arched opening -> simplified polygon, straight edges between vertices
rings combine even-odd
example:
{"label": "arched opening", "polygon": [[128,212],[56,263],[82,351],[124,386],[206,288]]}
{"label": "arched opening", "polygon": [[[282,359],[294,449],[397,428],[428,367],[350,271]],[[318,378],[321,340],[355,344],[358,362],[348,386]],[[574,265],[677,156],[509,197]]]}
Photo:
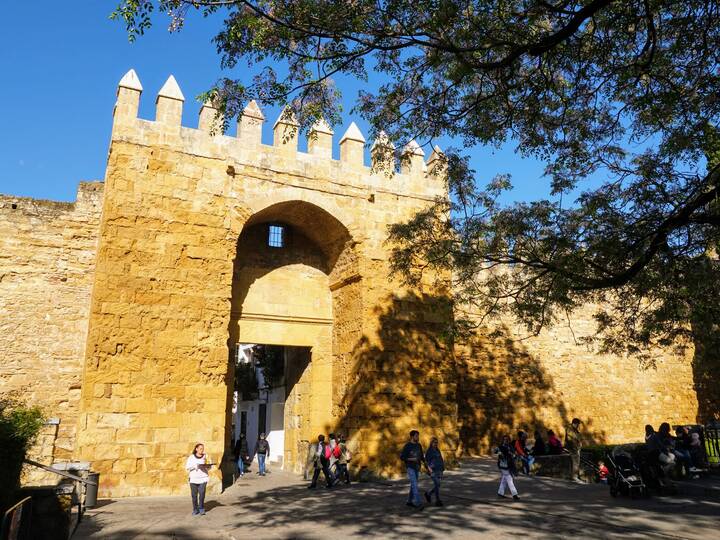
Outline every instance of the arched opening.
{"label": "arched opening", "polygon": [[288,470],[302,471],[307,442],[330,427],[337,413],[334,409],[333,390],[342,379],[342,359],[349,354],[360,333],[358,274],[353,241],[346,227],[327,211],[304,201],[287,201],[270,206],[250,217],[245,224],[238,239],[233,278],[231,313],[228,344],[230,352],[230,402],[233,409],[228,416],[228,442],[235,441],[242,431],[247,437],[248,449],[252,455],[258,432],[265,431],[270,443],[270,461]]}

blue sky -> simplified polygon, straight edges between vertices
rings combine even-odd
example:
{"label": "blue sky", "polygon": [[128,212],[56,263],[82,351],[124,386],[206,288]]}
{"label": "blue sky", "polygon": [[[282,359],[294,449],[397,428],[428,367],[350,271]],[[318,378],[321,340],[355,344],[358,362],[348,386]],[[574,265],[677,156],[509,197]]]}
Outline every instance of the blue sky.
{"label": "blue sky", "polygon": [[[39,0],[35,2],[7,2],[3,9],[0,36],[0,65],[2,76],[0,90],[0,193],[64,201],[74,201],[78,181],[103,179],[108,149],[117,82],[128,69],[135,68],[144,88],[140,109],[140,117],[153,119],[155,95],[170,73],[175,76],[185,96],[183,125],[195,128],[200,105],[194,97],[211,86],[221,74],[218,56],[211,41],[222,20],[218,18],[205,19],[192,13],[181,33],[169,34],[165,17],[157,16],[153,29],[134,43],[129,43],[122,24],[108,19],[116,4],[115,0],[77,0],[70,4]],[[511,172],[516,187],[512,195],[516,200],[546,196],[548,181],[541,178],[543,164],[516,156],[511,144],[499,150],[479,147],[472,150],[472,161],[480,182],[485,183],[498,173]],[[344,123],[335,127],[335,145],[353,119],[366,134],[367,126],[349,111],[362,83],[349,79],[336,81],[344,96]],[[266,118],[264,142],[271,145],[271,129],[280,109],[264,108]],[[237,77],[244,72],[238,69],[228,75]]]}

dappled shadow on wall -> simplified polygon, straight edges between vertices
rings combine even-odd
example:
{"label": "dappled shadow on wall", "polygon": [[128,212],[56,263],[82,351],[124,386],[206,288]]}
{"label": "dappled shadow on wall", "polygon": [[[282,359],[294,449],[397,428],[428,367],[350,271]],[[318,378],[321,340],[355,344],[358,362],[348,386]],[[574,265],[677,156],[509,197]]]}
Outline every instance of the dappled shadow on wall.
{"label": "dappled shadow on wall", "polygon": [[[546,429],[553,429],[560,438],[564,436],[565,428],[572,418],[551,376],[543,367],[540,360],[513,338],[507,326],[500,324],[493,328],[478,328],[473,336],[456,345],[456,360],[458,375],[458,409],[461,440],[464,454],[471,455],[485,454],[507,434],[514,438],[518,430],[525,430],[531,440],[535,431],[539,430],[546,441]],[[592,419],[580,416],[583,423],[583,436],[587,443],[603,443],[606,439],[605,432],[594,427]]]}
{"label": "dappled shadow on wall", "polygon": [[337,431],[349,436],[356,451],[355,468],[364,467],[384,475],[397,475],[400,471],[398,455],[408,436],[409,430],[418,429],[421,433],[421,443],[426,447],[431,436],[437,436],[444,451],[458,447],[457,428],[456,374],[451,348],[444,338],[450,314],[450,306],[447,297],[409,294],[401,297],[387,297],[382,307],[375,308],[371,316],[378,322],[377,336],[363,336],[353,350],[353,365],[348,368],[343,392],[337,401]]}
{"label": "dappled shadow on wall", "polygon": [[[446,459],[450,461],[459,456],[485,454],[507,433],[514,437],[518,429],[525,429],[531,439],[537,428],[545,438],[547,429],[553,429],[561,438],[572,417],[549,375],[536,358],[510,337],[507,327],[499,326],[492,332],[481,330],[471,339],[462,344],[455,344],[455,356],[447,334],[451,306],[448,299],[442,296],[408,294],[402,297],[387,298],[385,307],[373,311],[380,327],[376,339],[365,335],[354,350],[354,363],[341,399],[336,430],[350,435],[358,453],[355,465],[392,477],[401,472],[398,455],[412,428],[421,431],[421,442],[426,448],[431,436],[437,436]],[[592,418],[583,418],[583,435],[587,443],[603,443],[607,433],[594,427]]]}

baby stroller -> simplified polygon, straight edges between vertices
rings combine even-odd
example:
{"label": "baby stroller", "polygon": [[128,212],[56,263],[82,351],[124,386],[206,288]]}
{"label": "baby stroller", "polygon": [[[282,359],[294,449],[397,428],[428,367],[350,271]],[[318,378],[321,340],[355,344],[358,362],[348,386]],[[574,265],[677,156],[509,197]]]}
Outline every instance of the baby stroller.
{"label": "baby stroller", "polygon": [[611,496],[615,497],[619,494],[628,495],[632,497],[642,496],[647,493],[647,489],[644,483],[638,467],[632,455],[632,448],[628,445],[618,445],[605,455],[609,464],[609,470],[610,474],[608,480]]}

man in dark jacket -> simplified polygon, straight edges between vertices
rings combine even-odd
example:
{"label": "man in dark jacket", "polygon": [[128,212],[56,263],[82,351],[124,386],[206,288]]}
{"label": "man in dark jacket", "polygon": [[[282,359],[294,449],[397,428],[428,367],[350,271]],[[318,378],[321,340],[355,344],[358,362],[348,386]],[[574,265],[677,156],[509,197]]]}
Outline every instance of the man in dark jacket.
{"label": "man in dark jacket", "polygon": [[234,456],[237,466],[239,476],[243,476],[245,467],[245,460],[249,459],[247,440],[244,433],[240,433],[239,437],[236,442],[234,448]]}
{"label": "man in dark jacket", "polygon": [[255,450],[258,458],[258,468],[259,466],[258,474],[265,477],[265,464],[266,458],[270,451],[270,447],[268,442],[265,438],[265,433],[261,433],[257,442]]}
{"label": "man in dark jacket", "polygon": [[421,510],[423,507],[419,494],[418,485],[419,474],[421,466],[425,459],[422,447],[419,442],[419,432],[416,430],[412,430],[409,435],[409,440],[404,446],[400,455],[400,458],[406,466],[410,487],[407,505]]}

